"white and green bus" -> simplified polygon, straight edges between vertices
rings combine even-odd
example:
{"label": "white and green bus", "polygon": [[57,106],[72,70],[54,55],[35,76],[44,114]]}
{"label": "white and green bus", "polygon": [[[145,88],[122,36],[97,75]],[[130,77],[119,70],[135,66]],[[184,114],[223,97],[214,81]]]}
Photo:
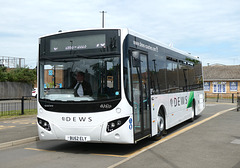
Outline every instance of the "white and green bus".
{"label": "white and green bus", "polygon": [[[160,139],[165,131],[178,124],[187,120],[194,120],[195,116],[200,114],[205,107],[203,86],[202,65],[199,59],[189,54],[167,46],[136,33],[128,29],[89,29],[85,30],[81,30],[61,32],[39,38],[38,86],[38,132],[41,140],[66,140],[68,141],[110,143],[133,144],[144,138],[151,137],[156,139]],[[83,83],[81,86],[81,95],[76,95],[76,84],[79,72],[83,76],[84,80],[91,89],[85,89]]]}

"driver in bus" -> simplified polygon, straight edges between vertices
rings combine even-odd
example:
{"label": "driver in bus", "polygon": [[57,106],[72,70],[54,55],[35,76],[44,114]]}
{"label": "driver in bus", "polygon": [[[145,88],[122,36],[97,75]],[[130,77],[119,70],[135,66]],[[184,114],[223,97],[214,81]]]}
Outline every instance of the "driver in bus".
{"label": "driver in bus", "polygon": [[81,72],[77,72],[77,74],[76,78],[77,82],[74,88],[74,93],[75,97],[79,97],[87,95],[91,96],[92,94],[92,89],[90,83],[88,83],[88,82],[84,80],[85,75],[84,73],[80,71]]}

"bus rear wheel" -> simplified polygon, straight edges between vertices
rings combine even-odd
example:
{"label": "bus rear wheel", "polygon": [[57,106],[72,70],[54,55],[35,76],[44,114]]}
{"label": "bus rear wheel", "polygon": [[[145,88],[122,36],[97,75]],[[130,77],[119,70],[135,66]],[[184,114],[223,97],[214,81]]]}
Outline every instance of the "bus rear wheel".
{"label": "bus rear wheel", "polygon": [[193,101],[192,104],[192,117],[190,118],[190,122],[193,122],[194,121],[196,116],[195,105],[195,101]]}
{"label": "bus rear wheel", "polygon": [[157,117],[157,127],[158,131],[157,135],[156,135],[152,138],[155,140],[160,140],[162,137],[165,131],[165,119],[163,110],[160,110]]}

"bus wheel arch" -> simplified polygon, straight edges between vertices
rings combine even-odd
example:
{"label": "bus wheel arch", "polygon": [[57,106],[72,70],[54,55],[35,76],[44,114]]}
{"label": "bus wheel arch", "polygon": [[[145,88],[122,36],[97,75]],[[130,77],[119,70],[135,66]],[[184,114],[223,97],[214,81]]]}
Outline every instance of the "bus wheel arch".
{"label": "bus wheel arch", "polygon": [[158,133],[152,138],[155,140],[160,140],[165,133],[166,133],[166,120],[165,116],[166,112],[165,107],[162,105],[159,109],[157,119],[157,127]]}

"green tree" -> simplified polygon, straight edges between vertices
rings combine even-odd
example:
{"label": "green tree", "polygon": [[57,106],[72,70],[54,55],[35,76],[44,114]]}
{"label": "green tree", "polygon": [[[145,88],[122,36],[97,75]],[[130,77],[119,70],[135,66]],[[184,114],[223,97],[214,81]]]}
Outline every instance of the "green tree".
{"label": "green tree", "polygon": [[37,77],[36,73],[36,69],[30,69],[26,67],[24,68],[20,68],[12,69],[8,71],[6,71],[6,67],[2,68],[1,66],[0,73],[0,81],[3,82],[7,81],[12,82],[21,82],[31,84],[33,86],[36,81]]}
{"label": "green tree", "polygon": [[7,80],[7,73],[6,69],[8,68],[1,66],[0,69],[0,82],[3,82]]}

